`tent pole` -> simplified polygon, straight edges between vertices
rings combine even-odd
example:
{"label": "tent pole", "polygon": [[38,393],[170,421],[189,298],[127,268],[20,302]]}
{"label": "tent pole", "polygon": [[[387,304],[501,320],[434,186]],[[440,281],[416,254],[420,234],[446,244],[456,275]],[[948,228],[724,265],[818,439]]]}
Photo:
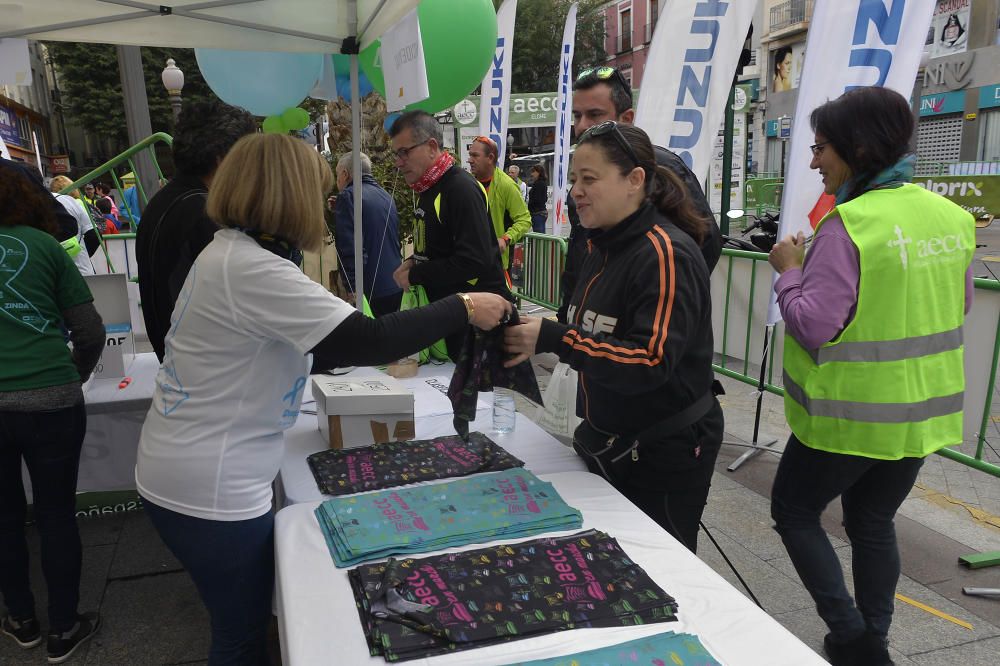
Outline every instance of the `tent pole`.
{"label": "tent pole", "polygon": [[362,171],[360,158],[361,148],[361,105],[359,83],[359,63],[357,49],[361,37],[357,31],[359,21],[358,3],[354,0],[352,9],[349,13],[350,32],[356,38],[354,52],[350,54],[351,117],[352,121],[352,172],[354,214],[355,302],[357,308],[361,311],[364,295],[363,268],[364,268],[362,243],[363,225],[362,215],[363,193]]}

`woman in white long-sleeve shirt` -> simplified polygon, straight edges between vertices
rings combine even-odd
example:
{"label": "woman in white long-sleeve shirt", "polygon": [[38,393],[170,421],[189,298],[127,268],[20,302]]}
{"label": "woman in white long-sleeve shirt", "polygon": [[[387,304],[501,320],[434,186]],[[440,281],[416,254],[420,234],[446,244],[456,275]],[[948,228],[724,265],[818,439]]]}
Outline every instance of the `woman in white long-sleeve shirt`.
{"label": "woman in white long-sleeve shirt", "polygon": [[194,263],[175,304],[152,405],[142,431],[136,471],[137,486],[159,535],[191,574],[210,613],[213,628],[209,664],[266,664],[264,645],[273,585],[273,523],[271,486],[283,455],[283,431],[295,423],[310,370],[310,353],[313,371],[337,365],[383,363],[417,351],[471,323],[485,329],[496,327],[511,305],[493,294],[457,294],[426,307],[371,320],[305,276],[297,265],[301,250],[319,246],[326,231],[322,208],[333,179],[328,164],[304,143],[286,135],[255,135],[242,138],[218,167],[207,202],[207,214],[222,227]]}

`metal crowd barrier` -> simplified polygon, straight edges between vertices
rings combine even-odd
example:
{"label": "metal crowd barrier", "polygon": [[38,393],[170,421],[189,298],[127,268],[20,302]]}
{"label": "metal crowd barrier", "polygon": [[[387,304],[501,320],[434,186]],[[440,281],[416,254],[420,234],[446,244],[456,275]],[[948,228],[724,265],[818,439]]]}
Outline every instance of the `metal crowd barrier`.
{"label": "metal crowd barrier", "polygon": [[[715,372],[756,387],[760,381],[759,368],[772,275],[765,253],[724,249],[722,259],[713,273],[712,285],[716,348],[718,363],[712,365]],[[975,451],[972,455],[947,447],[938,451],[939,455],[1000,478],[1000,465],[986,460],[984,454],[987,444],[987,430],[992,422],[992,408],[1000,349],[1000,281],[976,278],[973,309],[967,317],[964,334],[966,355],[966,440],[975,439]],[[776,367],[780,372],[783,341],[783,324],[777,324],[769,349],[764,391],[783,397],[785,391],[774,380]],[[981,412],[969,412],[977,404],[982,404]],[[763,269],[758,269],[759,262],[764,262]]]}
{"label": "metal crowd barrier", "polygon": [[524,237],[524,252],[523,285],[517,293],[518,297],[552,310],[558,310],[561,298],[561,279],[568,247],[566,238],[531,232]]}

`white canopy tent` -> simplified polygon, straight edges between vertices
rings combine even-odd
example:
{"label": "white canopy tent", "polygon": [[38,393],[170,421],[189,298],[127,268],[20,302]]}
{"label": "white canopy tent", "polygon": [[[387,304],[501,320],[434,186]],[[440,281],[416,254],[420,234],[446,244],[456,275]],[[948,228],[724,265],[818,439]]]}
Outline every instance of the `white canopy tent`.
{"label": "white canopy tent", "polygon": [[[420,0],[176,0],[168,4],[131,0],[0,0],[0,39],[7,38],[190,48],[199,47],[236,50],[338,53],[346,42],[356,44],[351,57],[353,181],[357,189],[362,187],[360,152],[360,113],[357,50],[364,48],[418,5]],[[362,257],[362,198],[360,190],[354,198],[355,256]],[[355,261],[355,294],[363,294],[363,261]]]}

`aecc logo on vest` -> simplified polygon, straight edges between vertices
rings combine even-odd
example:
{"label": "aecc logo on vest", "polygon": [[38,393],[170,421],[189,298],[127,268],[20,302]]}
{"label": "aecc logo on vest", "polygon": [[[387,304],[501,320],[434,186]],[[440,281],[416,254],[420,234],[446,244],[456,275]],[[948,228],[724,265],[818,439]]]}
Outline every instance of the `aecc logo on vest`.
{"label": "aecc logo on vest", "polygon": [[957,234],[946,235],[914,240],[911,236],[906,236],[897,224],[894,228],[895,237],[887,242],[889,248],[898,248],[901,262],[904,270],[908,269],[910,254],[910,245],[914,245],[915,255],[914,266],[920,266],[935,262],[951,261],[960,258],[951,256],[967,249],[961,236]]}

